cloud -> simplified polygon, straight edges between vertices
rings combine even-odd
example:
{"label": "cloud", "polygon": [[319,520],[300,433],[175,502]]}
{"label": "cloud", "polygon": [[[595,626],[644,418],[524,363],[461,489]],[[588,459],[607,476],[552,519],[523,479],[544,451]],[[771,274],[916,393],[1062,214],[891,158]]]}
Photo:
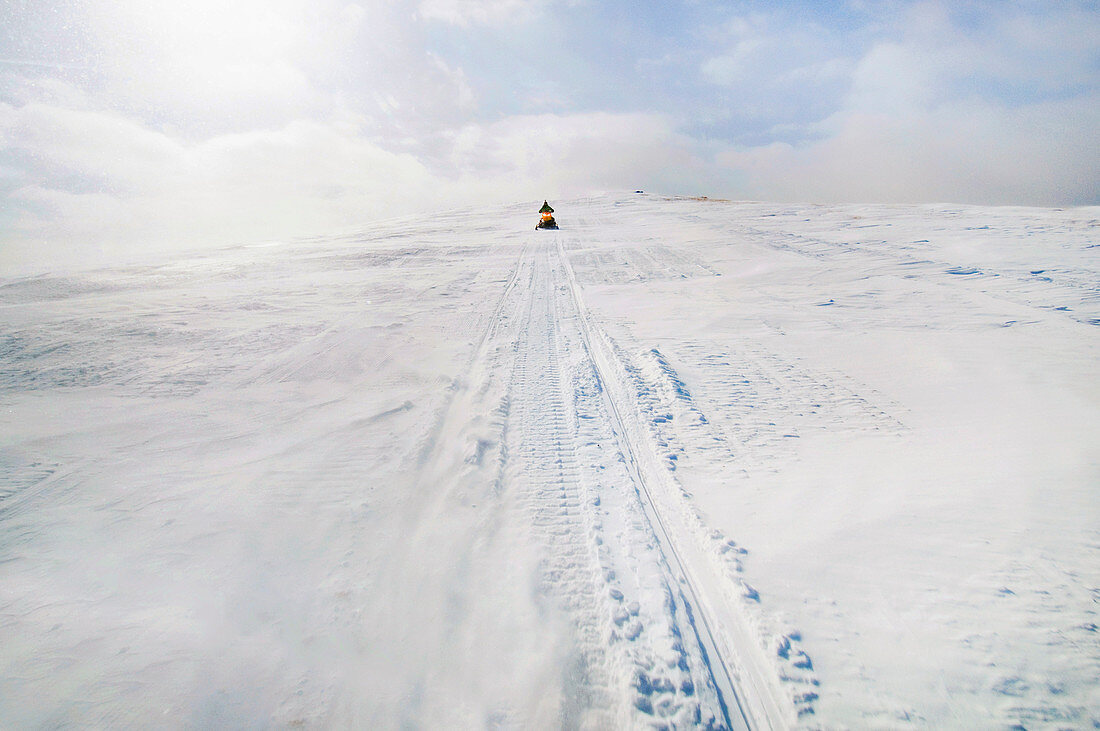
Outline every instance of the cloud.
{"label": "cloud", "polygon": [[[376,2],[250,0],[223,11],[215,0],[203,0],[183,6],[163,0],[137,4],[79,0],[86,14],[92,77],[45,66],[0,66],[0,258],[42,265],[119,252],[202,246],[320,233],[431,207],[443,199],[446,182],[429,171],[443,131],[462,124],[478,102],[463,69],[426,49],[418,27],[396,3]],[[39,36],[63,46],[63,31],[43,25],[64,16],[34,16]]]}
{"label": "cloud", "polygon": [[774,136],[780,129],[792,131],[825,118],[839,109],[848,90],[858,51],[844,34],[815,22],[812,17],[803,18],[785,11],[734,17],[723,25],[722,42],[699,64],[698,71],[700,80],[712,94],[725,101],[725,109],[717,114],[712,113],[718,128],[743,139],[757,139]]}
{"label": "cloud", "polygon": [[744,194],[772,200],[811,200],[825,202],[944,202],[1039,205],[1096,204],[1100,172],[1100,157],[1095,144],[1095,130],[1100,128],[1100,94],[1013,108],[978,100],[945,104],[901,114],[848,110],[823,122],[830,132],[824,139],[800,146],[780,143],[750,148],[732,148],[719,155],[720,162],[751,180]]}
{"label": "cloud", "polygon": [[923,3],[910,7],[893,36],[873,43],[850,69],[850,87],[833,113],[818,121],[799,124],[791,142],[730,146],[717,159],[745,181],[739,192],[750,197],[784,200],[1007,203],[1041,205],[1090,204],[1100,202],[1100,153],[1095,143],[1095,131],[1100,128],[1100,88],[1096,77],[1097,43],[1086,39],[1100,37],[1100,20],[1073,9],[1032,15],[1014,6],[966,24],[943,3]]}
{"label": "cloud", "polygon": [[422,0],[418,7],[418,14],[422,18],[463,27],[474,25],[500,25],[521,22],[528,22],[538,15],[547,0]]}
{"label": "cloud", "polygon": [[95,112],[39,103],[30,103],[18,108],[0,104],[0,134],[5,152],[35,163],[34,177],[40,185],[50,178],[61,178],[71,187],[74,181],[82,181],[81,187],[132,191],[147,186],[153,179],[169,179],[178,172],[176,167],[183,151],[180,145],[165,135],[150,130],[135,122],[116,114]]}
{"label": "cloud", "polygon": [[88,256],[176,247],[195,247],[321,233],[382,217],[417,211],[438,202],[435,178],[416,157],[383,149],[363,135],[361,121],[354,118],[325,122],[299,120],[277,129],[222,135],[200,142],[187,142],[115,114],[34,104],[18,108],[0,105],[0,139],[5,140],[6,154],[16,160],[37,160],[32,181],[21,175],[10,175],[8,199],[10,225],[2,241],[8,261],[32,257],[41,263],[83,259]]}
{"label": "cloud", "polygon": [[670,117],[655,114],[594,112],[575,114],[516,115],[491,124],[467,126],[455,135],[449,164],[465,185],[530,197],[562,196],[588,191],[645,187],[677,192],[682,189],[697,190],[708,174],[695,141],[676,131]]}

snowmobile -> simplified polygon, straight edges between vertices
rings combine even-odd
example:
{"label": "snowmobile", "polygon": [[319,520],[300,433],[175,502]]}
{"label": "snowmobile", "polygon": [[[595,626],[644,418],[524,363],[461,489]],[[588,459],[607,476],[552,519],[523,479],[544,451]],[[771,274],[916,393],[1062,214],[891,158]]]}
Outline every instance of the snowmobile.
{"label": "snowmobile", "polygon": [[558,230],[558,225],[552,214],[554,210],[553,208],[549,206],[548,202],[544,200],[544,203],[539,212],[541,216],[540,220],[535,228],[538,229],[547,229]]}

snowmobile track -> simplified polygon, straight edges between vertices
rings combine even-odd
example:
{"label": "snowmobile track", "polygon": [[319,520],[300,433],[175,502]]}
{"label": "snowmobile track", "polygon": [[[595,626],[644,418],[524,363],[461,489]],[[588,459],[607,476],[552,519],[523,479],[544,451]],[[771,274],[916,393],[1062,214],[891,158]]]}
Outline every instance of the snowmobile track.
{"label": "snowmobile track", "polygon": [[[624,437],[626,433],[619,407],[605,388],[603,392],[615,432],[620,436],[620,445],[627,459],[628,467],[650,524],[660,545],[661,551],[668,562],[679,584],[674,596],[674,601],[685,616],[701,647],[702,660],[719,692],[719,700],[726,725],[731,728],[752,728],[735,687],[733,677],[714,639],[708,622],[704,614],[694,612],[693,607],[699,605],[695,592],[657,511],[629,440]],[[601,368],[594,350],[589,320],[586,316],[578,285],[570,267],[563,246],[558,243],[558,254],[569,281],[571,294],[577,309],[585,348],[601,381],[607,383],[607,367]]]}
{"label": "snowmobile track", "polygon": [[510,414],[522,428],[518,435],[516,449],[508,452],[520,471],[520,484],[524,486],[524,505],[530,523],[547,548],[541,568],[544,592],[558,596],[573,621],[578,646],[570,659],[565,682],[568,695],[574,697],[579,708],[563,710],[563,722],[571,726],[584,722],[594,725],[609,725],[613,722],[598,710],[612,705],[606,668],[606,657],[598,623],[590,621],[602,613],[596,597],[598,593],[577,478],[579,467],[569,437],[565,403],[561,393],[553,301],[534,273],[523,306],[522,324],[515,346],[516,355],[509,390]]}
{"label": "snowmobile track", "polygon": [[712,588],[709,597],[693,574],[703,574],[709,587],[716,586],[707,556],[692,552],[690,564],[678,546],[690,547],[690,536],[680,523],[675,534],[661,513],[671,506],[655,496],[653,482],[660,480],[666,471],[642,431],[629,425],[638,423],[641,415],[624,411],[634,405],[616,397],[627,387],[620,381],[612,361],[616,358],[614,345],[593,321],[584,304],[581,292],[563,243],[558,241],[557,253],[577,315],[584,348],[604,388],[602,392],[610,419],[646,517],[676,584],[674,595],[678,613],[682,612],[697,640],[701,658],[716,688],[726,726],[739,729],[783,727],[789,720],[782,695],[771,681],[771,668],[751,639],[752,633],[744,625],[744,618],[731,615],[730,611],[715,612],[714,605],[728,605],[727,597]]}
{"label": "snowmobile track", "polygon": [[[769,680],[748,677],[770,671],[766,664],[741,657],[747,640],[729,641],[729,607],[715,613],[711,606],[728,603],[738,590],[716,572],[708,555],[680,548],[693,543],[692,528],[675,519],[671,526],[663,513],[679,507],[657,499],[653,492],[665,469],[637,427],[643,417],[631,411],[636,405],[616,394],[623,390],[601,346],[560,239],[531,240],[523,249],[474,359],[485,376],[502,379],[504,419],[500,427],[500,469],[514,489],[513,502],[541,552],[538,587],[569,628],[570,646],[564,649],[560,696],[560,722],[567,727],[603,728],[654,724],[741,729],[779,727],[791,718]],[[700,589],[700,575],[712,587],[710,597]],[[705,571],[690,568],[698,560],[709,563]],[[745,692],[761,697],[746,704]]]}

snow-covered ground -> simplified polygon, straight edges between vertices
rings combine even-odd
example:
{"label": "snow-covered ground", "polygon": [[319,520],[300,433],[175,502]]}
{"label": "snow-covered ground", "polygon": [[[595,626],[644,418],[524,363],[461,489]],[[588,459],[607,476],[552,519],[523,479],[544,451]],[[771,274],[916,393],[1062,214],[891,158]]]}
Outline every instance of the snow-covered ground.
{"label": "snow-covered ground", "polygon": [[387,222],[352,235],[0,280],[0,726],[82,726],[635,727],[656,723],[742,727],[1094,727],[1100,716],[1100,210],[905,206],[786,206],[615,194],[554,204],[561,231],[534,232],[536,203]]}

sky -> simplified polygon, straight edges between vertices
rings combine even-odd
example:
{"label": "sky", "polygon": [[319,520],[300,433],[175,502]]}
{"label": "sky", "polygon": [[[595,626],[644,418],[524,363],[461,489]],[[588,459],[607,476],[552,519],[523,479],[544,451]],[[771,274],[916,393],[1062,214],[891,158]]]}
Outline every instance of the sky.
{"label": "sky", "polygon": [[786,202],[855,203],[954,203],[1059,206],[1100,204],[1100,11],[1095,2],[854,0],[847,2],[502,0],[0,0],[0,265],[48,265],[117,253],[277,240],[357,228],[373,220],[490,203],[536,201],[617,189]]}

